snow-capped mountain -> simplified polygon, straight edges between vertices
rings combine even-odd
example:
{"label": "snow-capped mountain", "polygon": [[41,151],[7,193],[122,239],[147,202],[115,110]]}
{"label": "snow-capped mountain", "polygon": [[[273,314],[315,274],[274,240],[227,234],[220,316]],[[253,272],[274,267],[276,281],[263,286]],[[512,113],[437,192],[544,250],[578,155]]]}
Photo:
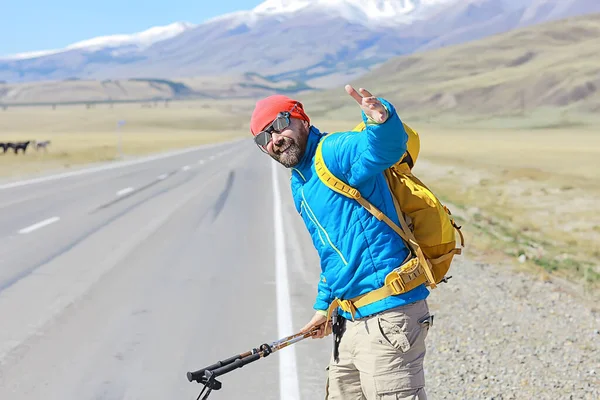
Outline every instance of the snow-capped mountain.
{"label": "snow-capped mountain", "polygon": [[176,36],[187,30],[192,29],[195,25],[188,22],[177,22],[169,25],[153,27],[141,32],[128,35],[127,34],[103,36],[75,43],[67,47],[70,49],[86,49],[91,51],[108,47],[133,46],[140,49],[145,49],[153,44]]}
{"label": "snow-capped mountain", "polygon": [[24,81],[73,78],[116,79],[135,77],[154,78],[174,78],[188,76],[234,74],[254,72],[274,80],[293,78],[317,86],[331,86],[361,74],[395,56],[472,40],[524,26],[565,17],[600,11],[600,1],[592,0],[267,0],[252,9],[219,16],[199,24],[177,23],[130,35],[115,35],[85,40],[62,49],[15,55],[0,60],[0,81]]}
{"label": "snow-capped mountain", "polygon": [[409,23],[415,20],[426,18],[428,14],[444,6],[458,0],[399,0],[395,1],[385,0],[268,0],[253,9],[252,13],[259,15],[276,15],[289,14],[301,11],[313,11],[317,9],[330,13],[338,14],[353,22],[364,23]]}
{"label": "snow-capped mountain", "polygon": [[306,15],[323,14],[333,18],[343,18],[345,21],[367,26],[396,26],[400,24],[409,24],[417,20],[425,19],[436,11],[442,9],[445,5],[461,0],[267,0],[250,10],[231,13],[209,19],[204,23],[223,22],[228,24],[235,23],[243,23],[249,27],[253,27],[266,18],[276,17],[280,20]]}
{"label": "snow-capped mountain", "polygon": [[70,45],[62,49],[46,50],[14,54],[6,57],[0,57],[0,60],[5,59],[28,59],[35,58],[47,55],[55,54],[77,49],[92,52],[105,49],[115,49],[115,55],[126,48],[130,51],[135,50],[139,51],[147,48],[153,44],[176,36],[189,29],[193,28],[195,25],[188,22],[177,22],[164,26],[156,26],[140,32],[132,34],[118,34],[105,36],[101,36],[90,39],[77,42]]}

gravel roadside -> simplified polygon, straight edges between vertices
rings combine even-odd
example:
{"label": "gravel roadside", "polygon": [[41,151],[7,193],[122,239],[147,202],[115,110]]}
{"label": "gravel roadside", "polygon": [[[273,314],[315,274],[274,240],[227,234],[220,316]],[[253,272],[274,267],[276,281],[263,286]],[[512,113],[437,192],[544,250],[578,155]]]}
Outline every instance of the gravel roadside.
{"label": "gravel roadside", "polygon": [[494,265],[471,261],[465,257],[457,257],[451,269],[452,279],[433,290],[429,298],[430,309],[434,316],[434,322],[427,339],[427,355],[425,361],[426,382],[428,399],[600,399],[600,307],[566,291],[560,283],[537,279],[530,274],[515,271],[506,265]]}

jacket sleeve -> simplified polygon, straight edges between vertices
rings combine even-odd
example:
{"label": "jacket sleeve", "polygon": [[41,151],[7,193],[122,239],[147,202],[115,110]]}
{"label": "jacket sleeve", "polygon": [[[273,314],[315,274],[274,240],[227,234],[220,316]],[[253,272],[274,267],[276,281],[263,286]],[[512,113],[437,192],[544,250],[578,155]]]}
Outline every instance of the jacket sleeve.
{"label": "jacket sleeve", "polygon": [[406,151],[408,136],[400,119],[393,105],[384,99],[378,98],[388,111],[388,118],[384,123],[378,124],[367,118],[363,111],[362,116],[366,126],[365,130],[358,132],[344,132],[332,135],[324,140],[323,147],[323,154],[324,160],[333,174],[344,180],[350,185],[355,187],[364,181],[375,175],[380,173],[398,161]]}
{"label": "jacket sleeve", "polygon": [[313,308],[318,311],[326,311],[333,300],[332,296],[332,292],[327,284],[325,279],[322,274],[318,286],[318,291],[316,300]]}

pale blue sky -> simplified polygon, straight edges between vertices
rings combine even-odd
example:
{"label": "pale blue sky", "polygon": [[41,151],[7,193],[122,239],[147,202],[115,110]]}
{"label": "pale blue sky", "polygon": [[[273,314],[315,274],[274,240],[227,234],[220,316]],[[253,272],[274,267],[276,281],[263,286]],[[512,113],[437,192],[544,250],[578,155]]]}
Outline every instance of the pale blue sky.
{"label": "pale blue sky", "polygon": [[61,48],[72,43],[98,36],[113,34],[128,34],[144,30],[153,26],[164,25],[179,21],[200,23],[212,17],[239,10],[249,10],[263,2],[259,0],[101,0],[97,1],[73,0],[0,0],[0,56],[17,53],[40,50]]}

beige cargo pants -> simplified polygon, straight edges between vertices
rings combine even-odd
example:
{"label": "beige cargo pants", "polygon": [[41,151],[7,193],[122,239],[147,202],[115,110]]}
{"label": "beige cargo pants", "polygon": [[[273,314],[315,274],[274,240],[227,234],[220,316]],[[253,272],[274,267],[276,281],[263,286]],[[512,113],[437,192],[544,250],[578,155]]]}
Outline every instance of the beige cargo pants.
{"label": "beige cargo pants", "polygon": [[399,307],[368,317],[346,322],[339,346],[339,355],[337,363],[332,356],[328,369],[326,400],[384,400],[411,399],[426,400],[423,363],[426,350],[425,339],[432,322],[426,299],[415,303]]}

